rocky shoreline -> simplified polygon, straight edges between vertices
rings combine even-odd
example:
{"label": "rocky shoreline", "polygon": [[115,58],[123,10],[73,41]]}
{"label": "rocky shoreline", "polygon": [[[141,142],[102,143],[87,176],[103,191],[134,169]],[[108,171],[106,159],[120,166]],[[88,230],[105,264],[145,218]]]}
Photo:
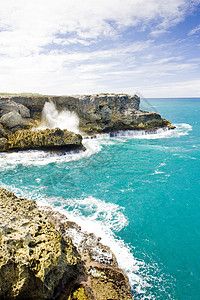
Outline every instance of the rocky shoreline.
{"label": "rocky shoreline", "polygon": [[[118,266],[115,256],[108,247],[101,244],[100,239],[93,234],[83,232],[78,225],[70,221],[64,216],[48,207],[39,208],[35,202],[30,200],[17,198],[13,193],[0,188],[0,205],[1,209],[0,222],[0,299],[18,299],[101,300],[128,300],[133,298],[127,276]],[[0,152],[28,150],[33,149],[53,151],[68,151],[72,150],[81,151],[85,150],[82,143],[82,135],[59,128],[49,129],[36,129],[42,124],[42,114],[45,103],[52,102],[58,111],[69,111],[75,113],[79,119],[79,127],[81,134],[87,137],[94,137],[98,134],[111,132],[115,133],[121,130],[143,130],[154,133],[158,128],[172,129],[171,123],[156,113],[139,110],[140,100],[138,96],[132,96],[124,94],[99,94],[97,95],[73,96],[31,96],[24,97],[20,96],[0,97]]]}
{"label": "rocky shoreline", "polygon": [[1,210],[0,221],[0,299],[35,299],[39,300],[47,299],[86,300],[133,299],[127,276],[118,266],[115,256],[108,247],[101,244],[100,239],[93,234],[83,232],[77,224],[69,221],[66,217],[48,207],[39,208],[34,200],[20,199],[11,192],[4,189],[0,188],[0,206]]}
{"label": "rocky shoreline", "polygon": [[60,129],[52,131],[33,131],[32,129],[38,127],[42,121],[42,114],[45,103],[49,102],[53,102],[58,111],[67,111],[75,113],[79,119],[79,128],[83,135],[92,136],[101,133],[116,132],[122,130],[141,130],[154,131],[159,128],[167,128],[172,129],[171,123],[167,120],[163,119],[158,113],[139,110],[140,100],[138,96],[132,96],[124,94],[95,94],[97,95],[73,96],[31,96],[24,97],[20,96],[0,97],[0,152],[5,151],[16,150],[56,148],[65,147],[65,150],[78,149],[83,149],[82,140],[81,136]]}

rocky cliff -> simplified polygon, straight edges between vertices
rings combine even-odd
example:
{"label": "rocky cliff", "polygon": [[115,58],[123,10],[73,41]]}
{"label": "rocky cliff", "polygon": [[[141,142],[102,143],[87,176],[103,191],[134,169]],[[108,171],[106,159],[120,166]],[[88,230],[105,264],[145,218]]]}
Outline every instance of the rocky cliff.
{"label": "rocky cliff", "polygon": [[123,300],[133,299],[126,274],[118,267],[115,257],[108,247],[104,246],[100,243],[100,239],[91,234],[82,231],[78,225],[69,221],[66,217],[55,212],[47,207],[40,210],[34,201],[18,198],[12,193],[0,188],[0,207],[1,211],[0,218],[0,299],[34,299],[41,300],[45,299],[86,300]]}
{"label": "rocky cliff", "polygon": [[124,94],[95,94],[97,95],[73,96],[28,96],[24,97],[20,96],[0,97],[0,151],[15,150],[56,148],[65,146],[65,150],[71,150],[72,148],[83,149],[80,136],[57,130],[53,131],[41,131],[33,132],[32,128],[39,126],[42,121],[42,112],[46,102],[53,102],[59,112],[64,110],[76,113],[79,118],[79,128],[82,133],[88,135],[93,135],[97,133],[114,132],[121,130],[153,130],[164,127],[173,128],[170,122],[164,119],[158,114],[154,112],[142,111],[139,108],[140,100],[138,96],[132,96]]}
{"label": "rocky cliff", "polygon": [[[139,108],[140,100],[139,96],[132,96],[125,94],[98,94],[94,95],[74,96],[45,96],[23,97],[18,96],[16,97],[4,97],[0,98],[0,122],[5,127],[14,129],[18,126],[29,126],[36,120],[40,122],[41,121],[42,111],[45,103],[50,101],[54,102],[58,110],[66,110],[75,112],[78,116],[80,120],[80,130],[88,134],[130,129],[152,129],[170,126],[170,122],[162,119],[160,115],[154,112],[141,111]],[[13,112],[14,108],[17,121],[10,122],[11,118],[9,114]]]}

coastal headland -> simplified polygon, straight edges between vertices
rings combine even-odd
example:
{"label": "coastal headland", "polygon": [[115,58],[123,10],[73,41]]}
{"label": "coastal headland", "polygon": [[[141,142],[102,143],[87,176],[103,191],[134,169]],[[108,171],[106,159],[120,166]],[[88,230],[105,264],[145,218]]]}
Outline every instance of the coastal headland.
{"label": "coastal headland", "polygon": [[[39,127],[42,121],[43,111],[45,103],[52,102],[58,111],[67,111],[75,113],[79,119],[79,128],[81,133],[90,136],[101,133],[116,132],[120,130],[139,130],[154,131],[159,128],[172,128],[171,123],[161,117],[158,113],[139,110],[140,98],[136,95],[133,96],[125,94],[94,94],[96,95],[72,96],[0,96],[0,151],[34,149],[64,147],[66,149],[77,148],[81,149],[82,145],[81,137],[73,133],[67,133],[67,131],[56,130],[52,131],[34,131],[31,129]],[[67,136],[69,138],[62,138]]]}
{"label": "coastal headland", "polygon": [[[90,233],[83,232],[77,224],[69,220],[64,216],[48,207],[40,208],[33,200],[20,199],[12,193],[0,187],[0,206],[1,210],[0,221],[0,299],[17,299],[102,300],[128,300],[133,298],[127,276],[118,266],[115,256],[108,247],[101,244],[101,239]],[[143,111],[139,109],[140,97],[123,94],[95,94],[97,95],[73,96],[0,96],[0,152],[18,151],[34,149],[50,151],[85,151],[82,141],[82,137],[93,137],[97,134],[113,132],[124,130],[141,130],[154,133],[158,128],[173,129],[170,122],[164,119],[158,114],[154,112]],[[42,127],[44,123],[44,108],[47,103],[53,103],[57,112],[68,112],[76,115],[79,123],[79,134],[67,129]]]}

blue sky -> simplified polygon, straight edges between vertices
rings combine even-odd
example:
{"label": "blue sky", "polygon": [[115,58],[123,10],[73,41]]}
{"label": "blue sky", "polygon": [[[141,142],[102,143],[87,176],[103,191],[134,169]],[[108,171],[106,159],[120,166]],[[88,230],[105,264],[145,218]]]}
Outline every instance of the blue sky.
{"label": "blue sky", "polygon": [[189,1],[183,0],[87,0],[55,0],[36,0],[32,1],[22,0],[0,0],[0,92],[34,92],[59,95],[101,93],[102,92],[126,93],[133,94],[137,92],[146,97],[200,97],[200,0]]}

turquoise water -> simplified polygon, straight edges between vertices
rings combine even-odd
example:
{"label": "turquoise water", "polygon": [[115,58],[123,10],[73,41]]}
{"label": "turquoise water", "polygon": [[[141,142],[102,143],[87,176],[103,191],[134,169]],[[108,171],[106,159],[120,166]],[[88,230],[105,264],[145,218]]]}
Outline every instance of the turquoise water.
{"label": "turquoise water", "polygon": [[200,99],[149,99],[141,102],[141,108],[156,111],[176,125],[176,129],[169,132],[159,132],[158,134],[108,138],[107,137],[84,141],[87,150],[85,154],[52,155],[34,151],[5,154],[0,154],[0,167],[1,173],[0,186],[8,188],[20,196],[36,199],[40,205],[50,204],[53,208],[64,212],[70,219],[79,223],[83,229],[102,237],[102,242],[109,245],[117,257],[119,264],[127,273],[132,286],[135,299],[200,299],[200,187]]}

